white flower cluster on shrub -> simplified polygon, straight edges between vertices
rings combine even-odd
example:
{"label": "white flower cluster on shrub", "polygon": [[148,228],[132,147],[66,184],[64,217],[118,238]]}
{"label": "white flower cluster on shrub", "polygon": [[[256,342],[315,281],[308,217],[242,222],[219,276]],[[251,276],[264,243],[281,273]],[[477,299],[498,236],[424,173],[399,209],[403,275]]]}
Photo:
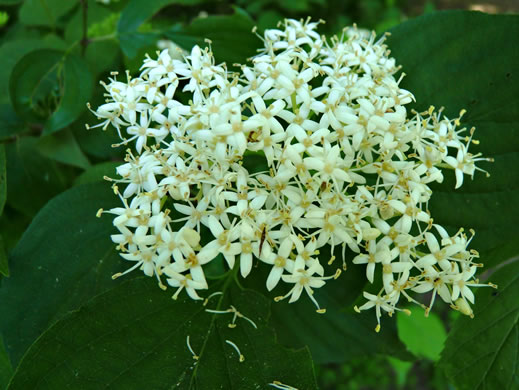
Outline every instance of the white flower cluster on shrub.
{"label": "white flower cluster on shrub", "polygon": [[[200,300],[199,292],[209,287],[203,270],[211,261],[225,261],[230,269],[238,267],[243,278],[249,276],[256,261],[271,268],[265,286],[271,291],[281,282],[289,286],[283,297],[295,302],[304,290],[322,313],[312,293],[332,278],[340,279],[341,269],[346,269],[347,258],[366,269],[367,289],[363,294],[367,301],[356,310],[375,308],[379,324],[382,309],[392,315],[401,297],[418,304],[411,294],[433,292],[427,313],[437,296],[469,316],[474,298],[471,287],[481,285],[475,278],[477,251],[467,249],[471,239],[461,230],[451,237],[442,226],[435,224],[426,206],[432,195],[429,183],[443,181],[442,167],[455,169],[456,188],[462,185],[464,175],[473,176],[479,156],[469,153],[473,132],[460,127],[459,118],[449,120],[431,108],[427,113],[408,112],[406,105],[414,100],[412,93],[401,88],[394,74],[399,70],[383,41],[373,34],[367,38],[355,29],[346,29],[342,36],[326,40],[315,31],[319,23],[286,20],[280,29],[265,30],[261,52],[234,74],[224,64],[216,65],[211,51],[195,46],[184,61],[172,59],[165,49],[156,59],[145,58],[140,76],[121,81],[115,77],[105,84],[107,101],[93,112],[102,122],[95,127],[115,126],[124,144],[135,146],[127,153],[126,163],[118,167],[114,188],[123,206],[105,211],[115,216],[113,223],[120,233],[111,236],[124,259],[135,264],[122,274],[138,269],[177,289],[174,298],[184,289],[191,298]],[[337,255],[343,262],[334,275],[325,275],[324,263],[332,264]],[[331,247],[331,257],[323,258],[324,246]]]}

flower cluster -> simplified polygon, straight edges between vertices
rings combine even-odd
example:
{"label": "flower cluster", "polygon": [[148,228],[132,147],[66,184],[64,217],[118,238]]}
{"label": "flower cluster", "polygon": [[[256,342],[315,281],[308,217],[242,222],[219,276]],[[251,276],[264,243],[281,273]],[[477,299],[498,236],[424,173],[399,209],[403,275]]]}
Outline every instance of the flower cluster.
{"label": "flower cluster", "polygon": [[[96,126],[106,129],[109,124],[116,128],[122,141],[118,146],[132,144],[124,164],[117,168],[118,179],[112,179],[123,206],[105,211],[115,216],[113,223],[120,233],[111,236],[124,259],[136,263],[122,274],[138,269],[177,289],[174,298],[184,289],[191,298],[200,300],[199,291],[209,288],[203,268],[212,261],[221,261],[247,278],[257,261],[271,268],[265,286],[272,291],[281,281],[292,287],[280,298],[295,302],[304,290],[322,313],[312,291],[346,270],[347,258],[366,268],[366,279],[380,291],[363,292],[367,302],[356,310],[375,308],[379,324],[382,309],[392,315],[401,296],[418,304],[411,294],[433,292],[427,311],[437,296],[469,316],[474,298],[470,287],[481,285],[475,278],[477,251],[467,249],[471,239],[461,230],[451,237],[444,228],[434,223],[426,206],[432,194],[429,183],[443,181],[442,168],[455,170],[457,188],[462,184],[464,175],[474,175],[480,156],[468,152],[474,130],[459,128],[461,118],[449,119],[433,109],[422,113],[408,112],[406,105],[414,100],[412,93],[399,87],[398,69],[382,39],[362,34],[356,28],[344,30],[342,36],[326,40],[317,33],[318,22],[287,20],[277,29],[264,31],[262,51],[237,73],[215,63],[211,50],[195,46],[183,60],[172,59],[167,49],[144,61],[140,76],[120,81],[114,76],[105,86],[107,101],[93,112],[102,121]],[[338,255],[343,265],[332,275],[325,275],[324,263],[332,264]],[[324,246],[330,249],[331,258],[322,256]]]}

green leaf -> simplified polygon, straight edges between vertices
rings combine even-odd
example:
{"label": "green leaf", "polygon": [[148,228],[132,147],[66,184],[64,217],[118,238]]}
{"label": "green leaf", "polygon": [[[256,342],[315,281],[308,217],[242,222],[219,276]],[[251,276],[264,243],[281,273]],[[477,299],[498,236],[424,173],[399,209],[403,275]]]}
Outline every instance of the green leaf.
{"label": "green leaf", "polygon": [[519,331],[519,262],[515,262],[505,266],[490,277],[499,287],[497,291],[490,288],[481,289],[475,298],[477,303],[474,309],[474,319],[465,316],[458,319],[450,332],[439,364],[445,369],[448,378],[461,390],[473,390],[486,389],[490,390],[515,389],[519,387],[518,339]]}
{"label": "green leaf", "polygon": [[78,2],[70,0],[62,1],[64,0],[25,0],[20,9],[19,16],[19,20],[24,24],[34,26],[44,26],[55,27],[59,18],[64,15],[77,5]]}
{"label": "green leaf", "polygon": [[6,41],[0,48],[0,57],[3,58],[3,68],[0,77],[0,102],[5,103],[9,102],[9,78],[13,69],[20,59],[27,54],[37,49],[42,49],[46,48],[53,49],[57,49],[61,48],[62,42],[56,35],[49,35],[41,39],[11,39]]}
{"label": "green leaf", "polygon": [[[9,390],[24,389],[65,388],[97,389],[101,387],[122,389],[268,389],[268,384],[277,381],[302,389],[317,389],[308,350],[289,351],[276,344],[274,335],[267,325],[269,302],[258,293],[248,290],[240,291],[234,288],[225,291],[223,296],[212,298],[207,306],[183,296],[177,301],[171,300],[171,293],[160,290],[155,281],[145,278],[127,282],[93,299],[84,306],[59,321],[43,334],[23,358],[9,386]],[[257,327],[239,317],[234,328],[228,327],[233,314],[213,314],[205,312],[206,308],[227,309],[231,304],[254,322]],[[245,359],[241,363],[238,354],[226,339],[237,345]],[[187,345],[188,335],[192,349],[200,357],[195,361]]]}
{"label": "green leaf", "polygon": [[62,169],[53,161],[44,157],[38,152],[37,147],[39,139],[34,137],[22,137],[11,143],[5,145],[6,150],[7,170],[7,204],[13,208],[26,215],[32,216],[51,198],[67,188],[69,184],[68,181],[67,172]]}
{"label": "green leaf", "polygon": [[86,104],[91,95],[93,83],[91,75],[86,64],[80,57],[57,50],[49,49],[39,49],[26,54],[15,66],[9,80],[9,86],[11,101],[17,114],[26,121],[40,122],[47,120],[43,129],[43,134],[49,134],[63,128],[73,122],[86,108]]}
{"label": "green leaf", "polygon": [[118,42],[115,40],[108,40],[92,41],[88,46],[85,53],[85,58],[91,71],[94,75],[98,75],[103,72],[111,71],[119,66],[117,61],[120,55],[120,50]]}
{"label": "green leaf", "polygon": [[89,167],[90,163],[88,159],[81,150],[73,134],[69,129],[56,134],[51,134],[40,139],[37,148],[42,155],[56,161],[81,168],[85,169]]}
{"label": "green leaf", "polygon": [[117,167],[123,164],[123,162],[118,162],[110,161],[108,162],[100,163],[92,166],[86,170],[79,176],[75,179],[74,185],[79,185],[83,184],[99,182],[103,181],[104,176],[113,177],[111,178],[117,177],[116,172]]}
{"label": "green leaf", "polygon": [[87,65],[80,57],[73,55],[69,55],[65,58],[63,72],[63,90],[61,93],[61,99],[56,111],[52,115],[46,123],[44,129],[43,134],[49,134],[61,129],[72,123],[86,109],[86,105],[91,96],[93,87],[93,79]]}
{"label": "green leaf", "polygon": [[0,141],[12,138],[18,134],[22,133],[26,129],[25,125],[21,119],[17,116],[10,104],[0,104],[0,122],[3,124],[0,127]]}
{"label": "green leaf", "polygon": [[[90,1],[88,5],[88,14],[87,18],[88,28],[87,36],[89,40],[85,53],[84,58],[92,74],[96,75],[102,72],[114,70],[118,65],[114,63],[120,52],[119,46],[115,36],[115,26],[118,15],[110,11],[111,10],[95,1]],[[77,11],[68,22],[65,32],[65,39],[70,45],[82,39],[83,33],[83,9],[79,7]],[[80,53],[82,48],[77,44],[75,52]],[[113,39],[108,39],[108,35],[113,35]],[[113,24],[113,30],[110,29],[110,24]],[[102,36],[101,40],[95,40]]]}
{"label": "green leaf", "polygon": [[[7,254],[14,248],[31,221],[31,217],[21,213],[9,207],[6,207],[3,214],[0,217],[0,232],[2,232],[2,236],[4,248]],[[7,257],[6,262],[7,264]]]}
{"label": "green leaf", "polygon": [[6,202],[7,194],[7,186],[6,173],[7,175],[6,166],[6,159],[5,148],[3,144],[0,144],[0,215],[2,215],[4,207]]}
{"label": "green leaf", "polygon": [[[11,102],[17,114],[26,121],[38,121],[43,119],[50,114],[53,103],[56,103],[59,93],[57,86],[58,72],[63,66],[62,62],[64,53],[60,51],[51,49],[38,49],[27,54],[19,60],[14,67],[9,80],[9,87]],[[54,98],[52,102],[49,102],[47,97],[54,93]]]}
{"label": "green leaf", "polygon": [[517,91],[519,59],[516,42],[509,37],[519,36],[519,15],[490,15],[474,12],[454,11],[433,13],[409,21],[393,29],[388,44],[397,63],[401,64],[406,75],[401,85],[415,94],[418,110],[427,109],[431,104],[437,107],[446,106],[445,113],[450,118],[457,117],[460,109],[468,109],[461,123],[468,128],[476,126],[475,138],[480,140],[480,145],[471,145],[471,152],[495,158],[495,163],[480,162],[479,166],[491,174],[490,179],[478,172],[473,182],[467,177],[462,188],[454,191],[454,176],[449,171],[444,183],[433,187],[433,195],[429,204],[434,221],[455,231],[462,226],[476,229],[476,235],[471,245],[481,253],[482,262],[490,266],[518,253],[519,225],[515,222],[519,217],[519,209],[516,205],[519,186],[519,171],[515,167],[519,166],[519,129],[516,125],[519,120],[519,100]]}
{"label": "green leaf", "polygon": [[49,325],[70,310],[77,308],[93,296],[113,286],[115,282],[111,280],[111,275],[124,267],[110,239],[113,228],[111,218],[96,218],[96,211],[101,207],[109,208],[120,204],[120,202],[106,183],[75,187],[52,199],[36,216],[10,255],[10,277],[3,279],[0,291],[0,329],[13,364],[17,363],[24,352]]}
{"label": "green leaf", "polygon": [[5,276],[9,276],[9,272],[7,254],[2,235],[0,235],[0,274],[4,275]]}
{"label": "green leaf", "polygon": [[[404,359],[411,359],[405,347],[398,339],[393,319],[386,320],[380,333],[375,333],[373,324],[376,320],[373,312],[358,314],[351,310],[345,310],[345,305],[341,302],[335,300],[329,286],[325,286],[321,291],[315,293],[315,297],[327,311],[324,315],[316,313],[313,304],[303,297],[292,305],[282,301],[273,305],[272,314],[272,321],[278,334],[278,338],[282,344],[297,348],[307,345],[310,349],[315,362],[319,364],[336,363],[342,363],[352,359],[368,355],[379,354],[387,354]],[[317,338],[316,335],[325,335]]]}
{"label": "green leaf", "polygon": [[439,317],[434,313],[429,313],[428,317],[425,317],[424,310],[416,306],[408,307],[412,314],[408,315],[402,312],[397,312],[397,319],[398,335],[400,339],[415,356],[420,357],[424,357],[433,361],[437,361],[443,348],[444,343],[447,336],[444,325]]}
{"label": "green leaf", "polygon": [[[110,125],[105,131],[99,128],[87,129],[83,126],[74,126],[72,130],[81,148],[87,155],[95,157],[101,161],[117,160],[122,161],[125,156],[125,149],[121,147],[112,147],[112,145],[120,143],[121,141],[115,128]],[[87,110],[78,118],[77,123],[87,124],[94,126],[98,124],[100,120],[96,118],[94,114]],[[104,100],[100,99],[105,91],[100,85],[93,95],[93,100],[90,105],[95,108],[104,103]]]}
{"label": "green leaf", "polygon": [[[65,38],[68,43],[71,44],[80,40],[83,38],[83,7],[78,7],[78,8],[72,17],[68,21],[64,33]],[[100,4],[98,1],[88,1],[87,14],[87,32],[92,27],[111,17],[113,14],[107,7]],[[111,32],[107,32],[104,36]]]}
{"label": "green leaf", "polygon": [[125,55],[130,58],[135,58],[138,54],[140,49],[151,45],[155,45],[160,36],[155,33],[143,33],[137,31],[139,27],[161,9],[168,5],[176,4],[181,5],[195,5],[203,2],[206,0],[153,0],[144,2],[140,0],[130,0],[122,12],[117,27],[117,35],[119,39],[121,48]]}
{"label": "green leaf", "polygon": [[[405,359],[410,359],[411,355],[406,351],[406,347],[399,341],[393,318],[383,318],[382,329],[379,334],[375,332],[376,318],[374,312],[365,312],[361,314],[353,312],[353,304],[366,285],[365,271],[361,266],[351,265],[337,280],[331,280],[323,287],[315,291],[314,295],[320,306],[326,309],[326,314],[316,314],[316,308],[312,302],[304,293],[297,302],[290,304],[285,301],[272,304],[272,324],[276,330],[280,343],[294,348],[309,347],[315,362],[319,364],[336,363],[342,363],[352,359],[372,354],[384,353]],[[266,267],[260,265],[256,270],[254,277],[249,277],[242,282],[258,291],[266,292],[265,282],[267,277]],[[273,292],[271,297],[287,294],[278,287]],[[334,274],[335,268],[325,267],[325,274]],[[329,259],[330,255],[321,250],[320,258]],[[323,337],[316,337],[316,335],[326,335]]]}
{"label": "green leaf", "polygon": [[150,18],[162,8],[168,5],[176,4],[181,5],[194,5],[203,3],[207,0],[151,0],[144,2],[141,0],[130,0],[122,12],[117,28],[119,34],[129,32],[136,31],[142,23]]}
{"label": "green leaf", "polygon": [[119,35],[119,41],[121,49],[126,56],[130,58],[135,58],[141,49],[145,47],[153,45],[158,41],[159,35],[152,33],[141,33],[134,31],[136,32],[125,32]]}
{"label": "green leaf", "polygon": [[4,345],[1,336],[0,339],[0,388],[5,390],[13,373],[12,367],[4,347]]}
{"label": "green leaf", "polygon": [[229,65],[236,63],[244,63],[246,59],[256,54],[256,50],[260,45],[260,39],[251,31],[255,24],[246,13],[237,8],[233,15],[210,16],[203,18],[197,18],[191,24],[186,27],[176,27],[166,32],[166,36],[184,49],[189,50],[195,45],[203,46],[207,45],[205,40],[209,38],[216,59],[219,63],[225,61]]}

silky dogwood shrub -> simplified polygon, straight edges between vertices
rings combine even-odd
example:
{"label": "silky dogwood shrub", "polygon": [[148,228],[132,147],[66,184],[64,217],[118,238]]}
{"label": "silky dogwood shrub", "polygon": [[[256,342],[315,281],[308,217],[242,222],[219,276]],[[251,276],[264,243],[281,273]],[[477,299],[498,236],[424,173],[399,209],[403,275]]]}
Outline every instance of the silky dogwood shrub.
{"label": "silky dogwood shrub", "polygon": [[[216,64],[211,50],[196,46],[181,60],[173,59],[166,50],[144,60],[139,76],[119,79],[117,72],[104,85],[107,101],[93,112],[101,122],[92,127],[115,127],[121,139],[120,148],[129,146],[125,163],[117,167],[118,178],[112,178],[114,193],[121,198],[121,207],[99,212],[112,214],[118,233],[111,236],[123,259],[133,264],[124,272],[113,275],[114,279],[137,269],[156,279],[163,290],[168,285],[174,288],[174,300],[183,291],[197,301],[209,286],[204,270],[212,261],[223,258],[231,270],[236,266],[244,279],[252,273],[255,260],[270,268],[265,287],[270,291],[280,283],[287,286],[285,294],[274,299],[296,302],[304,291],[320,313],[325,312],[313,296],[314,289],[320,288],[346,270],[348,257],[355,266],[365,267],[368,286],[363,295],[366,300],[356,311],[375,309],[379,332],[382,312],[395,313],[401,297],[424,307],[427,314],[438,296],[456,310],[472,317],[473,287],[482,286],[476,277],[478,252],[468,248],[474,231],[467,235],[462,228],[451,237],[443,227],[435,223],[426,205],[433,194],[429,184],[443,181],[443,169],[454,169],[457,189],[463,184],[464,175],[474,176],[479,160],[490,160],[469,152],[475,129],[460,128],[460,118],[449,119],[432,107],[425,113],[406,109],[414,99],[413,93],[399,87],[402,77],[394,77],[399,70],[383,40],[353,28],[346,28],[340,37],[327,39],[317,34],[317,22],[287,20],[277,29],[266,30],[262,39],[265,47],[235,74],[224,64]],[[250,155],[264,161],[264,170],[251,169],[246,162]],[[334,274],[325,274],[324,263],[333,265],[339,253],[342,260]],[[417,301],[415,295],[433,292],[427,306]],[[331,257],[323,258],[319,248],[331,246]]]}

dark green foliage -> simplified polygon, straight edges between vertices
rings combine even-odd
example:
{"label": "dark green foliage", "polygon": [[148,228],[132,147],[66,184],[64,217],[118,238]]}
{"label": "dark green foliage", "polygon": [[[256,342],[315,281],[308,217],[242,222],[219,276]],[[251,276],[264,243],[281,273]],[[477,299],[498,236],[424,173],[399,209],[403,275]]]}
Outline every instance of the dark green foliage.
{"label": "dark green foliage", "polygon": [[480,152],[485,156],[496,158],[494,163],[481,162],[480,166],[491,174],[490,179],[480,172],[476,173],[474,181],[466,179],[460,189],[454,191],[454,175],[448,171],[445,183],[433,187],[434,194],[429,205],[435,222],[450,228],[454,233],[460,226],[477,230],[472,247],[482,252],[481,261],[490,267],[518,253],[519,225],[515,222],[519,217],[519,208],[515,206],[519,184],[519,129],[516,124],[519,117],[519,100],[517,96],[517,70],[519,66],[519,54],[511,37],[519,35],[519,15],[494,16],[473,12],[443,12],[424,16],[401,25],[393,30],[388,42],[393,54],[406,74],[402,86],[412,91],[417,99],[416,108],[424,111],[431,105],[445,108],[445,114],[450,118],[457,117],[462,108],[468,111],[461,123],[468,128],[476,127],[475,139],[480,140],[480,144],[470,146],[473,153]]}
{"label": "dark green foliage", "polygon": [[[304,389],[317,389],[313,373],[313,366],[307,350],[289,351],[276,345],[274,333],[266,326],[269,313],[268,301],[253,291],[241,291],[235,288],[227,289],[228,282],[223,287],[224,294],[211,299],[205,307],[201,302],[196,303],[185,296],[174,302],[170,293],[158,289],[152,280],[135,279],[97,297],[59,321],[43,334],[24,357],[11,382],[9,389],[44,389],[73,387],[85,389],[113,388],[124,389],[228,389],[267,388],[268,384],[277,381]],[[213,314],[205,312],[205,308],[227,309],[231,303],[256,324],[257,329],[244,319],[238,319],[235,329],[228,326],[233,314]],[[238,353],[226,341],[227,339],[237,345],[245,359],[241,363]],[[199,359],[194,359],[187,345],[187,336]]]}
{"label": "dark green foliage", "polygon": [[110,218],[96,219],[96,213],[100,206],[108,207],[117,205],[117,201],[107,184],[90,184],[73,188],[52,200],[38,213],[10,256],[10,278],[3,278],[0,293],[0,326],[6,347],[13,363],[17,363],[25,351],[50,324],[70,310],[76,309],[94,295],[114,285],[111,276],[123,267],[110,239],[113,228]]}
{"label": "dark green foliage", "polygon": [[477,296],[478,302],[474,312],[475,318],[471,319],[467,317],[460,318],[456,323],[448,339],[440,361],[441,366],[445,369],[447,375],[460,390],[501,389],[514,389],[519,387],[519,378],[518,373],[519,367],[517,358],[519,349],[517,343],[519,331],[519,262],[515,261],[513,264],[505,265],[490,277],[499,286],[498,290],[487,288],[479,292]]}
{"label": "dark green foliage", "polygon": [[[102,176],[114,177],[125,150],[109,147],[119,141],[114,129],[85,131],[84,124],[95,125],[99,121],[86,108],[90,98],[94,108],[103,103],[104,88],[97,84],[117,69],[125,80],[124,69],[139,70],[144,53],[154,54],[158,38],[169,38],[187,52],[196,44],[207,47],[209,38],[217,62],[227,61],[228,69],[254,55],[261,42],[251,29],[257,24],[259,33],[286,17],[325,19],[321,32],[338,33],[351,22],[383,32],[402,21],[402,2],[386,0],[352,1],[327,0],[284,1],[127,0],[105,6],[93,0],[0,0],[10,19],[2,31],[0,51],[4,68],[0,78],[0,243],[0,332],[0,389],[4,389],[15,371],[9,389],[113,388],[118,389],[263,389],[276,380],[303,390],[317,389],[312,361],[326,368],[319,370],[323,389],[449,388],[446,378],[459,389],[518,389],[518,262],[502,266],[502,262],[519,254],[519,209],[516,204],[519,181],[519,104],[517,83],[519,58],[515,36],[519,36],[519,15],[492,16],[473,12],[440,12],[413,19],[394,27],[386,43],[406,74],[401,86],[416,95],[416,110],[445,106],[444,114],[453,119],[463,109],[468,110],[461,123],[468,128],[475,126],[479,145],[471,145],[471,151],[495,158],[495,162],[478,164],[492,175],[488,178],[481,172],[454,191],[454,175],[447,171],[444,184],[436,185],[429,206],[435,221],[454,233],[459,227],[477,230],[470,247],[478,250],[487,268],[503,267],[489,277],[500,289],[482,288],[477,295],[473,319],[463,316],[447,322],[446,306],[435,307],[449,331],[438,368],[432,367],[444,340],[442,323],[426,321],[419,311],[411,317],[383,318],[381,333],[373,331],[377,320],[372,312],[357,314],[351,310],[365,286],[364,267],[352,265],[338,280],[332,280],[314,296],[328,312],[320,315],[306,296],[294,304],[270,302],[284,290],[267,294],[261,269],[242,282],[248,289],[239,289],[234,273],[215,261],[207,276],[224,295],[211,298],[206,307],[181,295],[178,301],[171,300],[172,290],[160,291],[154,279],[136,279],[120,284],[110,276],[127,268],[109,239],[114,230],[110,217],[95,218],[96,210],[121,205]],[[233,315],[206,313],[205,308],[224,310],[233,305],[258,325],[258,330],[241,318],[234,329],[227,326]],[[265,162],[252,155],[245,157],[244,165],[261,171]],[[227,340],[234,342],[246,358],[243,363]],[[186,345],[186,336],[200,359],[194,360]],[[388,362],[387,355],[407,360]]]}

